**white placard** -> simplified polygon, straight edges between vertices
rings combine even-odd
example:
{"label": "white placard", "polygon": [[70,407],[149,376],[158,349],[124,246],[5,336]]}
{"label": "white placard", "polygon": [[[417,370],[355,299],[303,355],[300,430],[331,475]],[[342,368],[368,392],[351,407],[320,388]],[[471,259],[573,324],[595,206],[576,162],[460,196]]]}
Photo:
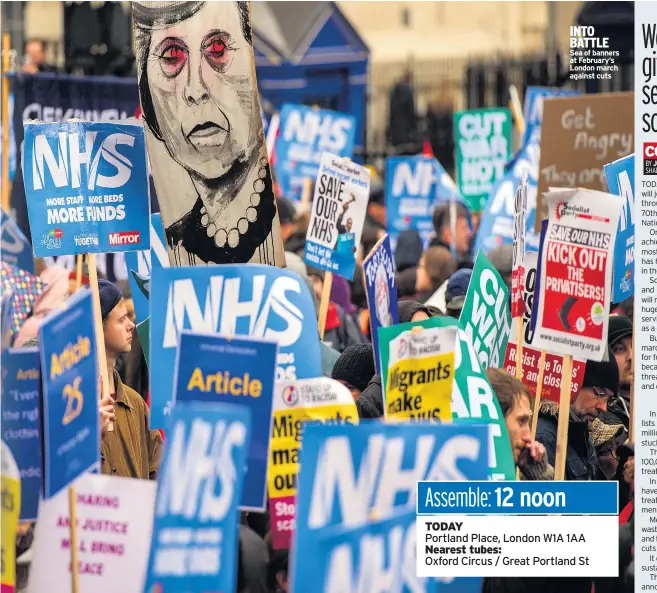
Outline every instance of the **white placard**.
{"label": "white placard", "polygon": [[[156,483],[151,481],[90,474],[86,474],[75,482],[77,493],[77,525],[79,580],[79,593],[142,593],[152,531]],[[34,551],[28,586],[29,593],[39,593],[71,590],[68,489],[64,489],[49,501],[40,502],[33,547]]]}

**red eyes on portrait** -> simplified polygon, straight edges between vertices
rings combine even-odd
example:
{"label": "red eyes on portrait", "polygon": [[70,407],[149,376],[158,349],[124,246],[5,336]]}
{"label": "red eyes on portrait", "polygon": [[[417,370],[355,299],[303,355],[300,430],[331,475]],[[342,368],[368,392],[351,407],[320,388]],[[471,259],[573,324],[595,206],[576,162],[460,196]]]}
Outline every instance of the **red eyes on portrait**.
{"label": "red eyes on portrait", "polygon": [[210,65],[216,68],[222,66],[227,61],[228,55],[228,49],[224,40],[219,35],[214,35],[205,42],[203,46],[203,52]]}
{"label": "red eyes on portrait", "polygon": [[[189,49],[185,43],[180,39],[174,38],[167,38],[159,46],[157,53],[162,70],[165,76],[170,77],[174,77],[178,75],[185,65],[189,56]],[[222,68],[228,60],[228,53],[230,49],[227,45],[226,41],[219,35],[212,35],[203,42],[201,49],[203,56],[207,61],[209,65],[216,69]]]}
{"label": "red eyes on portrait", "polygon": [[165,41],[160,45],[158,53],[160,64],[164,75],[168,77],[174,77],[181,71],[187,60],[187,48],[181,41],[171,38],[163,40]]}

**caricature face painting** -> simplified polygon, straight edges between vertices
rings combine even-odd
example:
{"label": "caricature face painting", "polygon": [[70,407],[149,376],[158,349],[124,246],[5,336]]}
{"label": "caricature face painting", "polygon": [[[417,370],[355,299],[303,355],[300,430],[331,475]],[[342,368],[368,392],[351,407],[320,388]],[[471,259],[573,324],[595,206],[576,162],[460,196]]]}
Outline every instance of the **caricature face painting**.
{"label": "caricature face painting", "polygon": [[256,82],[248,3],[244,2],[133,2],[133,9],[141,105],[148,130],[147,139],[154,180],[165,228],[171,264],[175,266],[250,262],[284,265],[279,225],[265,145]]}
{"label": "caricature face painting", "polygon": [[375,310],[379,324],[383,327],[389,327],[392,323],[392,319],[390,313],[390,303],[388,282],[383,263],[377,267],[375,279]]}

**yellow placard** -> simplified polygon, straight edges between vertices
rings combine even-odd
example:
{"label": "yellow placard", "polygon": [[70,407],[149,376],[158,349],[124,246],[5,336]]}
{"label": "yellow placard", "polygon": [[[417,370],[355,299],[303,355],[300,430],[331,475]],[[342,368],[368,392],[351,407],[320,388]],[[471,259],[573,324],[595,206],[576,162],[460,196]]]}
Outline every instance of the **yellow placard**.
{"label": "yellow placard", "polygon": [[20,479],[17,466],[9,449],[3,441],[2,446],[2,473],[0,482],[2,510],[1,515],[1,585],[2,593],[14,593],[16,581],[16,534],[20,512]]}
{"label": "yellow placard", "polygon": [[297,476],[299,469],[298,461],[301,448],[303,427],[313,422],[325,424],[358,424],[359,419],[355,403],[324,406],[310,407],[299,407],[275,411],[270,452],[268,479],[268,491],[271,499],[296,495],[297,483]]}
{"label": "yellow placard", "polygon": [[386,386],[386,418],[391,421],[410,421],[427,420],[443,423],[450,423],[452,419],[451,403],[452,387],[454,375],[454,351],[441,354],[400,360],[389,368]]}

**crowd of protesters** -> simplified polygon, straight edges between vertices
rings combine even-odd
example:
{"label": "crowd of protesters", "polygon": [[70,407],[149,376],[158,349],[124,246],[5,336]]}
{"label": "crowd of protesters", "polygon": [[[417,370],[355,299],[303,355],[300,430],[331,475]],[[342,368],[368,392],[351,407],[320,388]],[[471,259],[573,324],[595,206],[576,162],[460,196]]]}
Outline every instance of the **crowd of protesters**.
{"label": "crowd of protesters", "polygon": [[[628,440],[630,421],[630,394],[632,382],[632,302],[617,304],[610,313],[607,362],[587,361],[580,391],[572,399],[570,410],[561,410],[549,401],[540,406],[535,439],[531,435],[533,401],[527,386],[503,370],[490,367],[486,372],[504,415],[513,455],[521,480],[554,480],[558,414],[568,413],[569,420],[565,480],[618,480],[622,518],[619,579],[527,578],[486,578],[482,590],[488,593],[546,592],[550,591],[596,593],[633,591],[633,449]],[[148,427],[148,369],[135,330],[134,311],[127,282],[120,287],[101,279],[99,287],[111,396],[101,402],[101,472],[109,475],[156,480],[164,435]],[[477,222],[463,206],[458,205],[456,224],[451,224],[448,205],[437,206],[433,214],[434,236],[426,250],[417,231],[403,231],[399,237],[395,254],[400,324],[442,315],[459,318],[472,273],[474,240]],[[382,187],[375,182],[366,223],[357,255],[357,269],[353,282],[334,276],[323,342],[337,353],[333,365],[326,365],[323,372],[351,390],[361,419],[382,418],[384,411],[381,377],[376,375],[362,271],[363,259],[385,231],[380,216]],[[288,551],[272,550],[268,514],[242,513],[239,538],[238,593],[287,592]],[[298,213],[294,205],[284,198],[277,199],[288,268],[303,277],[318,309],[325,273],[307,266],[302,260],[309,214]],[[45,268],[39,261],[38,273],[47,285],[17,337],[15,346],[38,346],[38,327],[45,314],[59,307],[72,291],[74,275],[56,267]],[[19,529],[17,591],[25,587],[34,527],[24,525]],[[502,245],[487,256],[510,287],[512,264],[512,246]],[[107,431],[108,422],[114,422],[114,430]]]}

